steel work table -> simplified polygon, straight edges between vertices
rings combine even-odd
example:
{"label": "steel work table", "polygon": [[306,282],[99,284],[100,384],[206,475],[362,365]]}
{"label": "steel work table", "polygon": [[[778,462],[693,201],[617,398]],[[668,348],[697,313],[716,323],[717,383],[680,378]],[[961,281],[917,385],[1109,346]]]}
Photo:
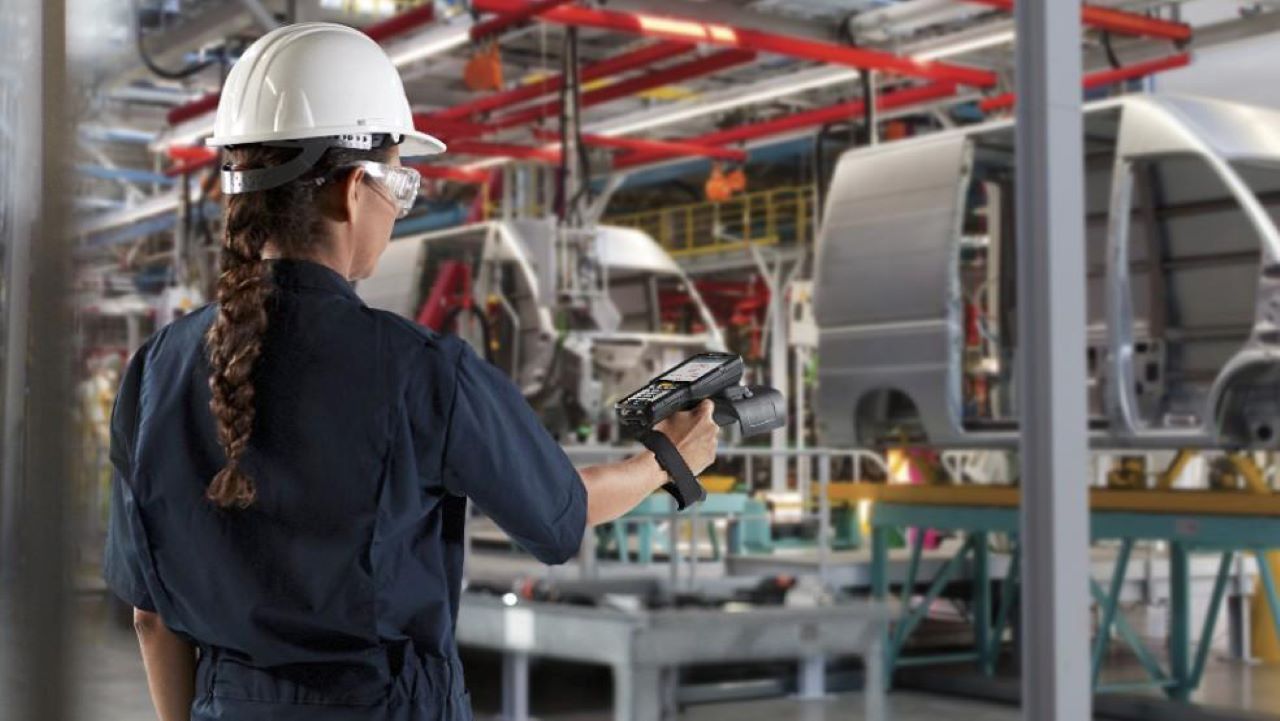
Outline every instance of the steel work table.
{"label": "steel work table", "polygon": [[521,601],[510,607],[499,597],[469,592],[463,596],[456,634],[458,645],[500,651],[503,655],[503,717],[509,721],[528,720],[528,660],[535,656],[606,665],[613,669],[615,718],[619,721],[656,721],[675,717],[675,669],[681,666],[731,661],[798,659],[799,697],[819,698],[825,693],[825,663],[828,658],[859,655],[865,664],[865,718],[871,721],[885,720],[884,652],[882,642],[893,613],[886,604],[863,601],[818,608],[750,607],[744,610],[688,609],[628,612],[612,609]]}

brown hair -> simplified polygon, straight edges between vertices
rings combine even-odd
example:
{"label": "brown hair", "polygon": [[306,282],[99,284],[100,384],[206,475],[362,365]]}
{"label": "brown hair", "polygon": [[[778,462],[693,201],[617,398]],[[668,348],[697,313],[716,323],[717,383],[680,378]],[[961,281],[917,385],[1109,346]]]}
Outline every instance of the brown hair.
{"label": "brown hair", "polygon": [[[267,301],[272,291],[268,263],[263,258],[263,249],[269,241],[281,257],[309,257],[325,242],[322,215],[318,202],[323,180],[359,159],[387,160],[390,144],[368,151],[331,148],[302,177],[272,189],[227,196],[221,257],[221,271],[217,284],[217,315],[205,337],[210,365],[211,410],[216,422],[219,441],[227,461],[210,483],[205,495],[218,506],[243,508],[251,505],[257,495],[254,480],[239,466],[252,434],[255,414],[252,374],[261,352],[268,323]],[[297,149],[252,145],[228,150],[227,162],[237,169],[252,169],[280,165],[297,153]]]}

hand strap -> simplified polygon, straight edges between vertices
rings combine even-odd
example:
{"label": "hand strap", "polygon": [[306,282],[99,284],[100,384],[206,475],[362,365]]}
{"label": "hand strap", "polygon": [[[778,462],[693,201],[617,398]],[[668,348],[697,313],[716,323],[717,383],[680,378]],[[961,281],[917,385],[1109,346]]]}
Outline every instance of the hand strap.
{"label": "hand strap", "polygon": [[707,494],[676,447],[664,433],[651,429],[641,434],[638,439],[644,446],[654,453],[660,467],[667,472],[671,480],[662,487],[675,498],[679,510],[683,510],[690,505],[704,500]]}

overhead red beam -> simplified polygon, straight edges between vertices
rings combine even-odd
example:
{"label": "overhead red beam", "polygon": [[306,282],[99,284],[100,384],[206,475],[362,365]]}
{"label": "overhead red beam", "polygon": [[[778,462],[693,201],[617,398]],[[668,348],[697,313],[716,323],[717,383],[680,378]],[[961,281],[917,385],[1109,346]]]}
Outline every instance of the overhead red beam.
{"label": "overhead red beam", "polygon": [[[708,56],[695,59],[611,84],[583,94],[580,99],[580,107],[585,108],[719,71],[754,59],[755,53],[742,50],[724,50]],[[560,107],[559,99],[553,99],[526,109],[506,114],[491,120],[490,125],[497,130],[524,125],[542,118],[558,116]]]}
{"label": "overhead red beam", "polygon": [[[984,87],[996,84],[995,74],[989,71],[935,61],[921,61],[885,52],[764,32],[757,30],[668,16],[610,11],[565,4],[540,14],[540,19],[567,25],[591,27],[644,36],[772,53],[818,62],[840,64],[857,68],[885,71],[908,76]],[[511,13],[527,7],[527,0],[473,0],[473,7],[482,12]]]}
{"label": "overhead red beam", "polygon": [[[1170,21],[1130,12],[1087,4],[1083,4],[1081,12],[1082,23],[1106,31],[1139,36],[1145,36],[1182,42],[1190,39],[1192,35],[1192,28],[1184,23]],[[965,0],[969,2],[989,6],[1012,12],[1014,7],[1014,0]]]}
{"label": "overhead red beam", "polygon": [[[659,152],[664,154],[708,157],[735,162],[744,162],[747,156],[746,152],[738,149],[722,148],[686,142],[635,138],[594,135],[589,134],[581,136],[584,143],[593,146],[621,149],[642,152]],[[559,134],[551,132],[539,132],[534,135],[544,140],[559,141]]]}
{"label": "overhead red beam", "polygon": [[193,117],[201,115],[216,109],[220,96],[219,92],[210,92],[195,100],[173,108],[167,113],[166,119],[170,125],[175,125]]}
{"label": "overhead red beam", "polygon": [[[543,80],[496,93],[424,116],[428,119],[459,119],[496,109],[508,107],[546,95],[558,92],[563,86],[563,76],[557,75]],[[693,46],[686,43],[664,41],[650,45],[583,67],[580,71],[581,82],[587,82],[643,67],[664,59],[672,58],[693,50]]]}
{"label": "overhead red beam", "polygon": [[[1142,77],[1166,70],[1187,66],[1190,61],[1190,56],[1187,52],[1153,60],[1096,72],[1085,75],[1082,84],[1085,89],[1092,89]],[[1016,100],[1014,93],[1007,93],[982,100],[978,107],[985,112],[1012,107]]]}
{"label": "overhead red beam", "polygon": [[483,184],[489,182],[491,176],[488,172],[477,170],[468,170],[461,167],[424,164],[410,165],[425,178],[439,179],[468,184]]}
{"label": "overhead red beam", "polygon": [[[362,29],[365,34],[379,43],[417,27],[430,22],[434,19],[434,3],[427,3],[379,22],[369,25]],[[171,109],[166,118],[171,126],[188,119],[199,116],[216,109],[220,96],[220,92],[211,92],[194,101]]]}
{"label": "overhead red beam", "polygon": [[363,32],[368,36],[379,43],[434,20],[434,3],[429,2],[379,22],[364,27]]}
{"label": "overhead red beam", "polygon": [[210,167],[216,164],[217,157],[201,160],[193,160],[184,162],[171,166],[163,171],[166,176],[173,177],[187,174]]}
{"label": "overhead red beam", "polygon": [[536,0],[518,11],[497,16],[476,24],[470,29],[470,37],[472,41],[478,41],[503,32],[512,27],[529,21],[540,14],[557,6],[565,4],[573,0]]}
{"label": "overhead red beam", "polygon": [[449,149],[452,153],[493,157],[507,157],[525,160],[531,160],[556,164],[560,162],[561,155],[558,150],[542,147],[534,147],[505,143],[495,143],[470,140],[457,140],[449,143]]}
{"label": "overhead red beam", "polygon": [[[857,117],[864,112],[864,102],[860,99],[754,123],[683,139],[679,142],[715,146],[748,141]],[[877,108],[882,111],[890,110],[953,96],[957,89],[956,83],[938,82],[882,94],[877,97]],[[667,158],[669,153],[634,153],[618,158],[614,164],[615,170],[658,161]]]}

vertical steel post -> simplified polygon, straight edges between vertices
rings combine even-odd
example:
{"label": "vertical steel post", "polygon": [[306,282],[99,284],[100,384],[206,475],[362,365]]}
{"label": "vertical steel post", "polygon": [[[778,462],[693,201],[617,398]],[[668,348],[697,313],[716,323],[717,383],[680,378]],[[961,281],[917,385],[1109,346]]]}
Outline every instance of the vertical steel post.
{"label": "vertical steel post", "polygon": [[17,550],[18,505],[22,490],[23,436],[27,403],[27,374],[29,303],[32,241],[38,235],[35,226],[39,213],[40,191],[40,163],[38,140],[42,109],[40,103],[23,101],[39,94],[41,65],[38,36],[32,37],[26,29],[39,23],[39,3],[27,1],[8,12],[0,23],[0,55],[9,74],[0,93],[14,95],[3,119],[13,137],[3,141],[4,159],[0,166],[2,195],[0,199],[7,222],[0,224],[5,249],[3,294],[4,312],[4,400],[0,479],[0,590],[13,587]]}
{"label": "vertical steel post", "polygon": [[1189,553],[1185,544],[1174,540],[1170,545],[1170,593],[1169,674],[1176,685],[1169,688],[1169,696],[1182,701],[1188,698],[1192,689],[1188,683],[1190,671],[1190,592]]}
{"label": "vertical steel post", "polygon": [[502,717],[504,721],[529,721],[529,655],[521,651],[508,651],[502,655]]}
{"label": "vertical steel post", "polygon": [[0,44],[22,46],[16,72],[26,81],[23,100],[38,107],[37,122],[17,128],[25,133],[16,142],[39,149],[25,182],[37,189],[14,231],[15,246],[25,242],[30,249],[29,285],[17,284],[29,299],[29,334],[5,349],[8,365],[28,364],[25,386],[11,387],[10,405],[26,423],[17,445],[3,448],[6,457],[26,448],[17,468],[17,479],[22,479],[12,500],[21,503],[15,518],[12,557],[14,583],[0,583],[6,597],[0,605],[0,623],[13,623],[13,628],[0,631],[0,639],[14,641],[4,688],[0,688],[6,718],[60,721],[71,714],[67,673],[72,658],[68,579],[69,551],[67,499],[70,495],[71,367],[74,354],[69,286],[71,254],[64,221],[67,216],[67,139],[73,133],[66,111],[67,67],[65,2],[53,0],[39,3],[21,2],[9,7],[0,23]]}
{"label": "vertical steel post", "polygon": [[973,548],[973,580],[972,597],[975,651],[978,655],[979,666],[985,669],[987,665],[987,655],[990,650],[990,644],[992,617],[992,601],[990,575],[990,555],[988,534],[984,531],[971,533]]}
{"label": "vertical steel post", "polygon": [[830,502],[831,458],[829,453],[825,451],[818,456],[819,498],[819,518],[818,569],[820,581],[825,585],[828,579],[832,538],[830,519],[831,513]]}
{"label": "vertical steel post", "polygon": [[[873,518],[871,529],[872,560],[871,567],[871,586],[872,598],[885,603],[888,593],[888,529],[875,523]],[[880,681],[886,689],[891,685],[894,668],[890,654],[890,626],[886,623],[880,633],[879,650],[879,672]],[[867,675],[868,693],[873,679],[870,666]]]}
{"label": "vertical steel post", "polygon": [[1017,38],[1016,86],[1018,99],[1016,132],[1018,299],[1017,392],[1020,400],[1022,467],[1021,537],[1023,545],[1023,716],[1031,721],[1074,721],[1091,717],[1088,638],[1079,631],[1088,625],[1088,547],[1085,303],[1085,276],[1081,75],[1081,5],[1059,0],[1020,0],[1015,7]]}
{"label": "vertical steel post", "polygon": [[[785,277],[783,270],[783,262],[780,256],[776,263],[773,282],[769,285],[770,299],[770,348],[769,352],[770,366],[770,382],[775,388],[788,389],[787,316],[783,300]],[[788,458],[776,453],[770,458],[771,480],[771,489],[776,492],[786,491],[787,487]],[[788,443],[786,427],[773,430],[770,434],[770,448],[776,452],[786,448]]]}

